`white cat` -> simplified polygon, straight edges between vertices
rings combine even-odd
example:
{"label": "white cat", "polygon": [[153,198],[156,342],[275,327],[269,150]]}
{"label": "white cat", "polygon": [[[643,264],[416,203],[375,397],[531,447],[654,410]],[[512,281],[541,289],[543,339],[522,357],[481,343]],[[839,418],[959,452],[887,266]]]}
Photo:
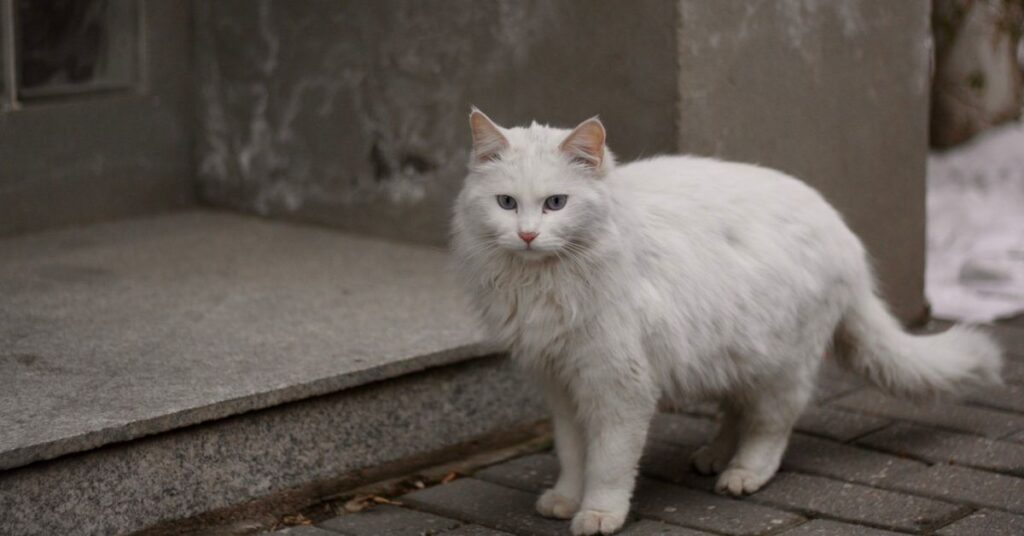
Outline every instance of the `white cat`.
{"label": "white cat", "polygon": [[722,419],[715,438],[692,457],[697,471],[720,473],[715,490],[733,495],[755,492],[776,473],[792,428],[813,393],[818,368],[829,348],[840,363],[890,392],[910,397],[960,391],[971,384],[999,383],[1001,351],[988,336],[960,326],[932,337],[907,335],[877,296],[865,249],[836,212],[814,189],[780,172],[756,166],[694,157],[657,157],[619,166],[605,144],[605,129],[595,117],[568,131],[535,124],[525,128],[500,128],[475,108],[470,116],[473,144],[469,173],[455,207],[452,245],[476,307],[494,336],[542,387],[551,410],[560,472],[557,484],[540,496],[536,506],[541,515],[571,519],[573,535],[610,534],[624,524],[650,420],[661,400],[679,404],[699,398],[719,401]]}

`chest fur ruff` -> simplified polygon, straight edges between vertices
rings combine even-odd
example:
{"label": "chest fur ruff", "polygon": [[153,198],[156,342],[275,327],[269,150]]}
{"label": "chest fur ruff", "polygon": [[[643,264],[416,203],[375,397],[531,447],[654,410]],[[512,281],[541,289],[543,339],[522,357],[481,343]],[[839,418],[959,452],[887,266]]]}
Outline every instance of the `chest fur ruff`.
{"label": "chest fur ruff", "polygon": [[482,310],[486,327],[501,345],[509,350],[517,360],[545,359],[563,353],[574,335],[585,321],[588,304],[584,297],[567,294],[551,288],[543,288],[538,284],[489,289],[478,296],[478,306]]}

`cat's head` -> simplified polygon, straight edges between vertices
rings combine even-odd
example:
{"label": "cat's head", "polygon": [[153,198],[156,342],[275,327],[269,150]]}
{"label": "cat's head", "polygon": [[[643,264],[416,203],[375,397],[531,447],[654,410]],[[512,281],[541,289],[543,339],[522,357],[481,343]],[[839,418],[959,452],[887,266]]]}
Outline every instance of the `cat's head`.
{"label": "cat's head", "polygon": [[501,128],[475,107],[469,116],[473,142],[467,178],[456,205],[456,231],[472,238],[477,249],[513,255],[526,260],[537,260],[579,253],[597,238],[606,220],[608,200],[604,178],[615,165],[614,157],[605,145],[605,128],[596,117],[586,120],[570,131],[532,123],[529,127]]}

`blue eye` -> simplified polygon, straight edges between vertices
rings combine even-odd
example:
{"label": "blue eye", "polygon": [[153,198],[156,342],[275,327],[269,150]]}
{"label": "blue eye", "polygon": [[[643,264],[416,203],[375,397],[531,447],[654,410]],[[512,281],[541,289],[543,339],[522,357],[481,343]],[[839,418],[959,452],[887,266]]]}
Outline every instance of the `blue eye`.
{"label": "blue eye", "polygon": [[545,201],[544,204],[545,209],[554,211],[561,210],[566,205],[568,196],[563,194],[549,196]]}
{"label": "blue eye", "polygon": [[517,208],[517,204],[516,199],[508,195],[497,195],[497,201],[500,207],[506,210],[512,210]]}

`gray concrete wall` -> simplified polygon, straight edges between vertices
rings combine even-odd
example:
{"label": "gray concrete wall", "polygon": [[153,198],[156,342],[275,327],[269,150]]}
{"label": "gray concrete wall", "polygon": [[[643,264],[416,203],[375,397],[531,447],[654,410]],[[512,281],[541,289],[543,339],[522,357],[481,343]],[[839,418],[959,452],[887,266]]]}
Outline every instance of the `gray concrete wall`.
{"label": "gray concrete wall", "polygon": [[930,0],[844,0],[840,2],[801,0],[750,2],[743,0],[681,0],[679,33],[680,89],[678,149],[682,151],[758,163],[787,171],[816,187],[835,205],[866,244],[878,272],[884,292],[897,313],[904,319],[918,318],[924,312],[924,183],[927,148],[930,38]]}
{"label": "gray concrete wall", "polygon": [[175,0],[147,0],[141,3],[144,13],[143,82],[138,91],[115,92],[27,103],[15,110],[0,110],[0,235],[71,224],[111,219],[189,205],[194,198],[193,145],[194,119],[191,70],[192,9],[188,3]]}
{"label": "gray concrete wall", "polygon": [[469,143],[467,120],[470,104],[476,104],[504,124],[520,124],[535,119],[569,125],[600,112],[609,127],[615,149],[627,157],[670,151],[675,147],[675,69],[674,4],[660,0],[576,2],[383,1],[345,2],[306,0],[196,2],[198,14],[197,56],[201,91],[201,137],[199,141],[199,168],[203,199],[212,203],[267,214],[323,222],[366,233],[441,245],[445,243],[450,206],[464,175]]}
{"label": "gray concrete wall", "polygon": [[678,150],[765,164],[788,171],[819,188],[844,214],[874,255],[885,291],[903,319],[915,318],[923,309],[924,176],[928,71],[928,0],[749,1],[739,0],[502,2],[444,1],[337,2],[309,0],[196,2],[198,22],[197,55],[201,91],[198,159],[202,196],[207,202],[262,214],[322,222],[355,231],[432,244],[444,244],[451,202],[463,178],[468,145],[466,114],[471,103],[479,105],[500,123],[521,124],[534,118],[566,126],[599,112],[609,128],[609,144],[625,159]]}

